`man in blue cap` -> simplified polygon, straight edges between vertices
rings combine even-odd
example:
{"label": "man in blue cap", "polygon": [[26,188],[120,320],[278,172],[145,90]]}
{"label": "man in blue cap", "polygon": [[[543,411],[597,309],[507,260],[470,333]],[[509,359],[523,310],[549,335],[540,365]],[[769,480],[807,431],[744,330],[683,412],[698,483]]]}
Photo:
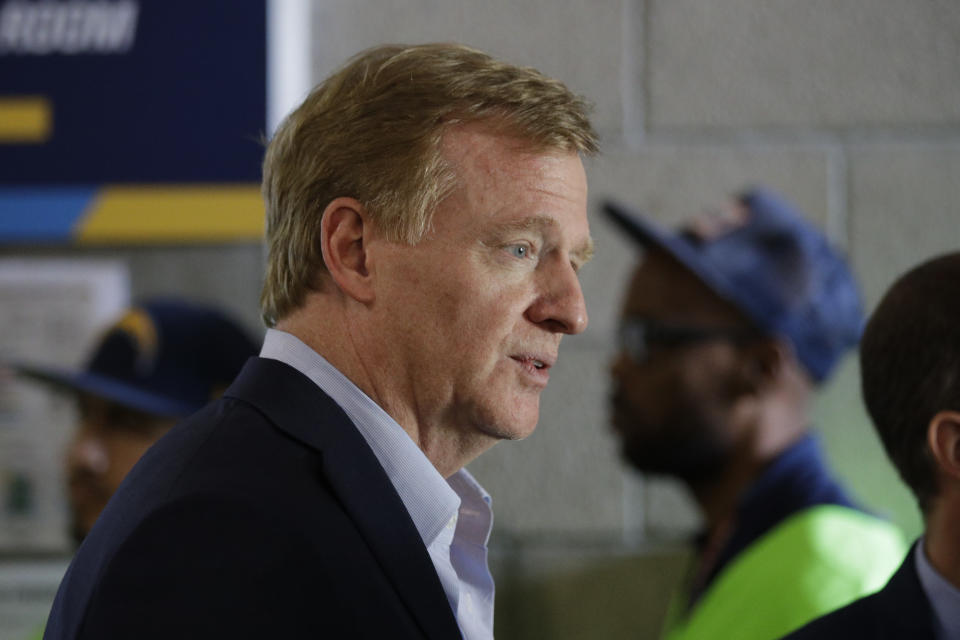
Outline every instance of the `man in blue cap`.
{"label": "man in blue cap", "polygon": [[617,204],[608,203],[604,210],[646,250],[629,286],[622,313],[620,351],[613,365],[612,422],[628,462],[642,472],[674,476],[686,484],[702,511],[706,528],[698,539],[696,561],[682,594],[675,598],[664,632],[670,640],[706,638],[775,639],[813,618],[881,587],[903,556],[902,536],[891,525],[860,510],[825,467],[816,438],[809,433],[808,405],[818,385],[825,381],[836,363],[859,339],[862,317],[857,285],[844,259],[813,226],[777,195],[752,189],[718,212],[695,220],[671,234]]}
{"label": "man in blue cap", "polygon": [[144,452],[180,419],[196,411],[227,388],[248,358],[257,354],[257,346],[235,322],[213,307],[169,299],[154,299],[130,308],[104,333],[83,370],[76,371],[26,365],[15,366],[19,373],[76,393],[80,420],[66,458],[73,536],[78,543],[86,537],[111,496]]}

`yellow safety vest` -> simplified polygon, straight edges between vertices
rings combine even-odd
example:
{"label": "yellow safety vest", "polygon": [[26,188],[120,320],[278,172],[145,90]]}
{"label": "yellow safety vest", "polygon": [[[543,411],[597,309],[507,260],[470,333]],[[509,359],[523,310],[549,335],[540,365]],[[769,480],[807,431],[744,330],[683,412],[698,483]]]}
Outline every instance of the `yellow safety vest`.
{"label": "yellow safety vest", "polygon": [[689,614],[684,613],[687,594],[679,594],[673,598],[663,637],[667,640],[775,640],[811,620],[882,588],[903,560],[907,547],[901,533],[888,522],[853,509],[834,505],[819,505],[792,515],[756,541],[733,559],[717,576]]}

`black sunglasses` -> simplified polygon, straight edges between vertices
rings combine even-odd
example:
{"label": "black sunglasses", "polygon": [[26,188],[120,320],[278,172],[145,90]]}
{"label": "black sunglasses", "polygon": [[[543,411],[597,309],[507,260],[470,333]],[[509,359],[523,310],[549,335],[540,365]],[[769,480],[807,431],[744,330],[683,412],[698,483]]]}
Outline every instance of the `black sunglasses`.
{"label": "black sunglasses", "polygon": [[674,348],[705,341],[726,340],[740,344],[757,338],[762,335],[755,329],[744,327],[709,327],[661,323],[646,317],[629,317],[622,320],[619,331],[619,347],[636,363],[642,362],[648,358],[651,350],[656,347]]}

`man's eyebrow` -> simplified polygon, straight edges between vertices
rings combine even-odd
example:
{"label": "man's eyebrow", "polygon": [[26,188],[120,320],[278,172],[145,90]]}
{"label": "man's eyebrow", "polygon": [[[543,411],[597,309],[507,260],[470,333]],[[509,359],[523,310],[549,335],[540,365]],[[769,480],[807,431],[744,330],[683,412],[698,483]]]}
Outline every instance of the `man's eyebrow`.
{"label": "man's eyebrow", "polygon": [[533,216],[525,219],[507,222],[499,226],[499,230],[506,233],[518,231],[532,231],[530,230],[542,231],[548,228],[553,228],[557,226],[556,220],[547,216]]}
{"label": "man's eyebrow", "polygon": [[575,267],[578,269],[582,267],[593,258],[595,251],[594,244],[592,238],[588,237],[584,243],[572,251]]}

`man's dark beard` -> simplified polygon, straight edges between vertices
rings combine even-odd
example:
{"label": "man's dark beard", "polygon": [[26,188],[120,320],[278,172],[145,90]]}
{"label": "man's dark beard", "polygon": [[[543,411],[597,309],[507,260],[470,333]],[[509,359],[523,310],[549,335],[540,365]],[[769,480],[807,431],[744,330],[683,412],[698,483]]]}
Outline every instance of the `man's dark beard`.
{"label": "man's dark beard", "polygon": [[722,426],[713,423],[702,411],[689,404],[683,404],[665,419],[663,424],[648,432],[644,432],[643,427],[627,432],[622,441],[622,453],[631,466],[644,473],[676,477],[690,486],[696,486],[714,480],[724,469],[731,454],[732,444],[722,435]]}

